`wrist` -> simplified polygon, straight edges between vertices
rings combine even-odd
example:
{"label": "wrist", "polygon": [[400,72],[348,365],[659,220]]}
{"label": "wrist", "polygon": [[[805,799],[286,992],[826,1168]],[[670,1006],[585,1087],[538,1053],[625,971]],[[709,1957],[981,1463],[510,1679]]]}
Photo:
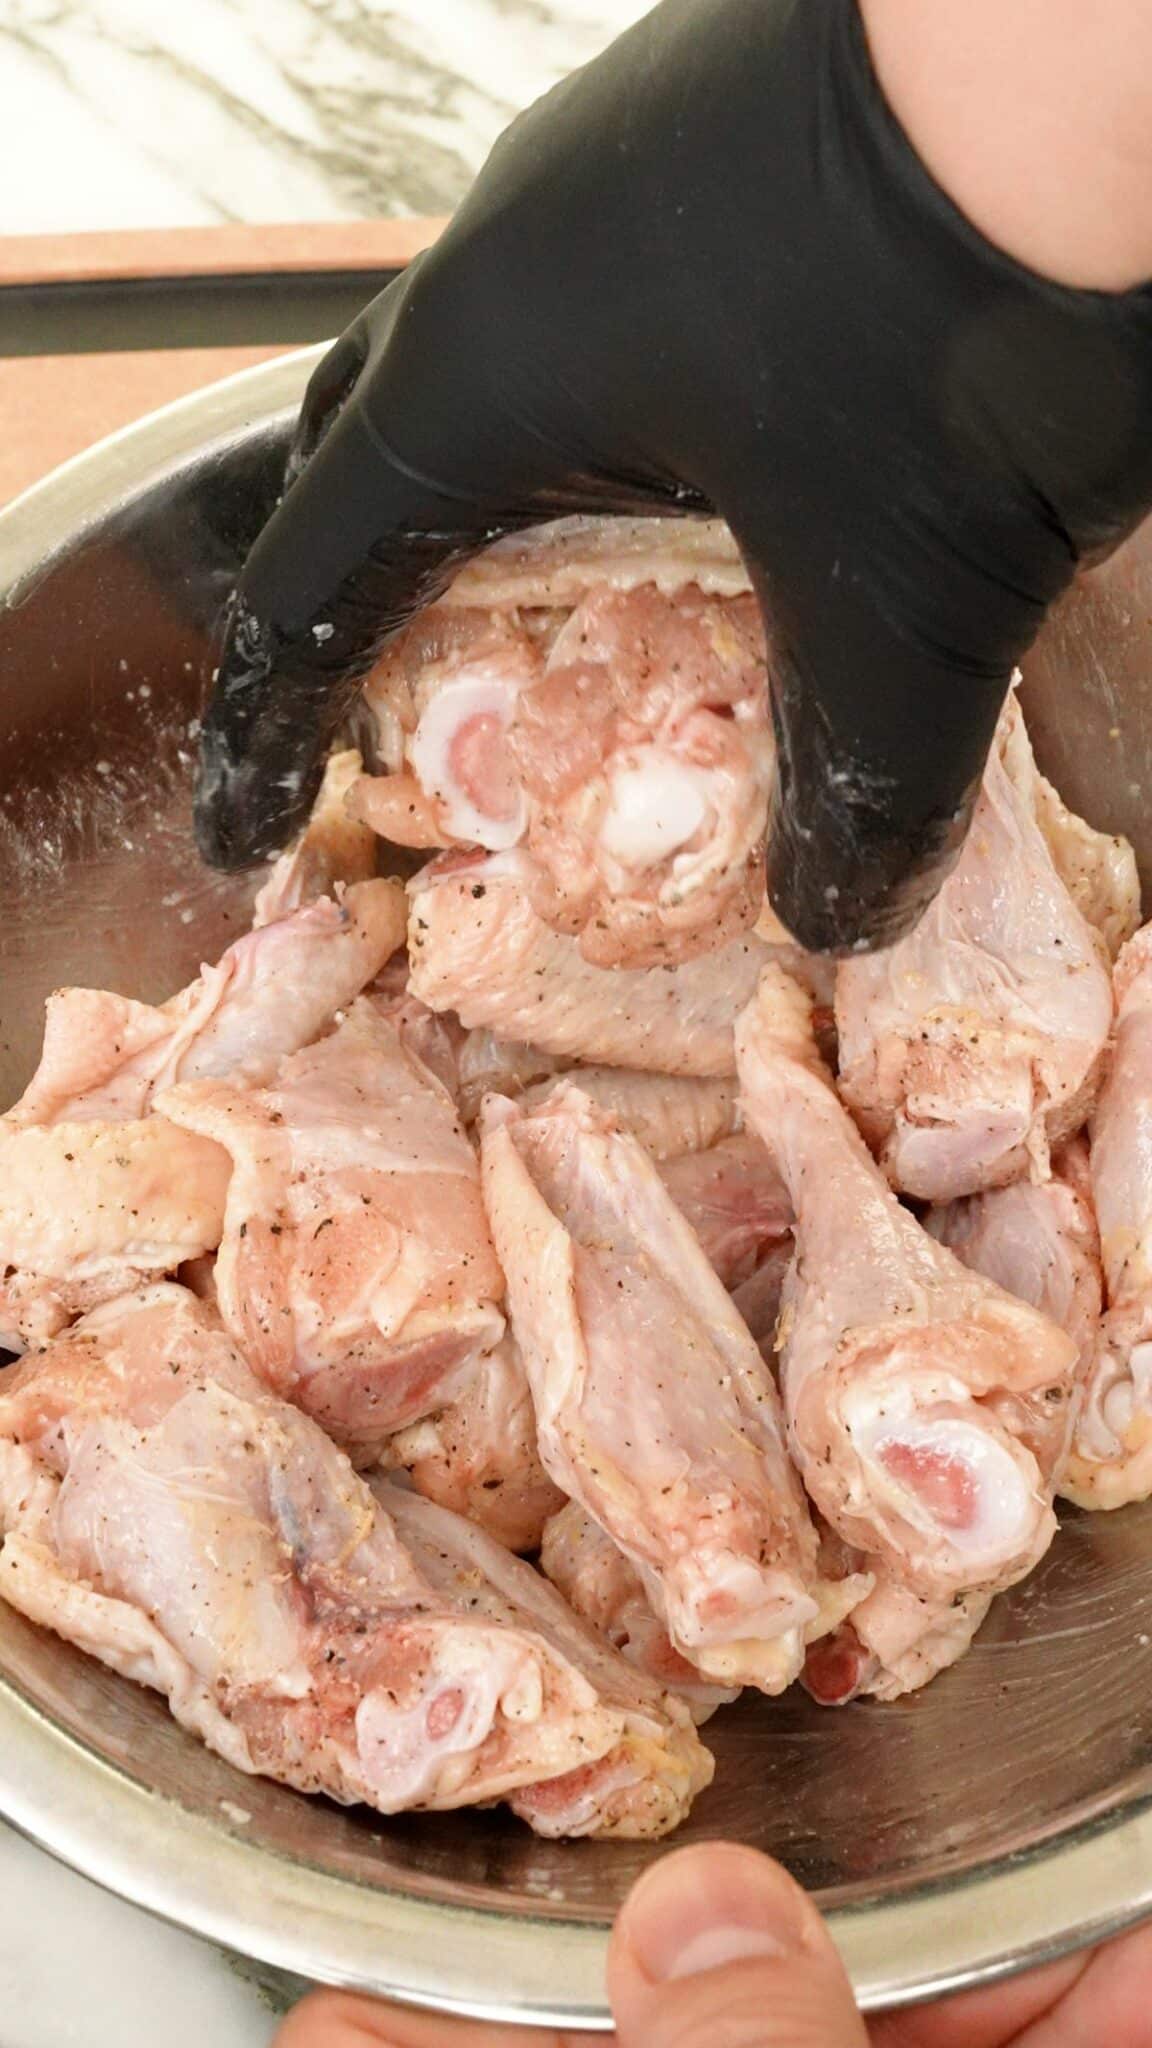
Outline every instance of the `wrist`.
{"label": "wrist", "polygon": [[859,0],[874,65],[890,105],[929,172],[963,213],[991,242],[1021,263],[1060,284],[1109,291],[1124,290],[1152,278],[1152,11],[1140,0],[964,0]]}

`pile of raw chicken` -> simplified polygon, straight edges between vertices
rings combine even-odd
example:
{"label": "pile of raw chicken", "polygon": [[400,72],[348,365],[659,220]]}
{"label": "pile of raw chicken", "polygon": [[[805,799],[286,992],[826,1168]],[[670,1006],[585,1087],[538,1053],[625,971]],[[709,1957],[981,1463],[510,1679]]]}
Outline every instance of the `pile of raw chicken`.
{"label": "pile of raw chicken", "polygon": [[[1131,850],[1074,818],[1036,768],[1014,695],[1007,700],[964,855],[915,933],[886,953],[833,966],[792,946],[763,903],[762,844],[773,767],[764,642],[740,556],[718,523],[572,520],[496,544],[389,648],[368,682],[376,758],[336,754],[308,831],[264,881],[252,930],[160,1007],[81,987],[51,995],[39,1071],[0,1124],[0,1333],[19,1358],[0,1374],[0,1593],[23,1613],[165,1697],[177,1719],[237,1767],[384,1812],[504,1801],[543,1834],[655,1835],[676,1825],[713,1771],[698,1727],[744,1686],[775,1696],[798,1680],[826,1704],[917,1689],[965,1652],[996,1594],[1034,1569],[1055,1536],[1055,1497],[1107,1509],[1152,1493],[1152,925],[1142,931]],[[386,877],[389,843],[429,850],[408,888]]]}

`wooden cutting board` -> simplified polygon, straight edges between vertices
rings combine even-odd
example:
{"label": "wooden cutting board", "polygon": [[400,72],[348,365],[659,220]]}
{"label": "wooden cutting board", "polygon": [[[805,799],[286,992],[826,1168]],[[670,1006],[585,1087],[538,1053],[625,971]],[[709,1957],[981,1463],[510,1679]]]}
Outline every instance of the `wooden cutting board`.
{"label": "wooden cutting board", "polygon": [[[373,271],[400,266],[436,238],[440,222],[405,220],[343,224],[251,226],[59,236],[0,236],[0,319],[4,287],[78,282],[312,271]],[[288,350],[277,346],[0,358],[0,505],[5,503],[62,462],[139,416],[213,381]]]}

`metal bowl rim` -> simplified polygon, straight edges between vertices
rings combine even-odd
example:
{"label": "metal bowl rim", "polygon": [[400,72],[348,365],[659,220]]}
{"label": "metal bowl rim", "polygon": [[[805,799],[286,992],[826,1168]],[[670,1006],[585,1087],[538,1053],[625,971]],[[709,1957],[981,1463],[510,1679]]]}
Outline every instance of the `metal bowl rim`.
{"label": "metal bowl rim", "polygon": [[[0,1674],[0,1815],[40,1846],[107,1889],[199,1935],[298,1975],[471,2017],[607,2031],[611,2024],[602,1993],[607,1925],[475,1908],[373,1889],[280,1856],[142,1786],[50,1719]],[[831,1907],[827,1915],[864,2010],[877,2010],[973,1986],[1101,1939],[1152,1911],[1152,1798],[1148,1796],[1053,1836],[1018,1854],[905,1889]],[[323,346],[263,363],[147,416],[66,463],[0,511],[0,604],[17,607],[62,550],[180,464],[292,416]]]}

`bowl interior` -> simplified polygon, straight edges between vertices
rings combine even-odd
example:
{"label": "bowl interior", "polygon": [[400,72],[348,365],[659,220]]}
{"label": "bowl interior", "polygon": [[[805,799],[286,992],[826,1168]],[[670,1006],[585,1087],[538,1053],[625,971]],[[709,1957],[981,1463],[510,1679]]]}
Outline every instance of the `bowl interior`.
{"label": "bowl interior", "polygon": [[[209,453],[182,452],[137,483],[123,482],[49,549],[34,577],[4,575],[26,547],[29,513],[17,508],[0,522],[0,1098],[16,1094],[36,1061],[45,995],[63,981],[108,985],[148,1000],[168,995],[245,922],[253,885],[213,877],[198,864],[188,825],[196,720],[212,665],[212,627],[240,557],[275,498],[287,419],[257,415]],[[941,1885],[1137,1811],[1152,1795],[1152,1508],[1106,1517],[1067,1513],[1059,1540],[1035,1577],[999,1601],[970,1656],[925,1692],[901,1704],[820,1711],[799,1693],[776,1704],[749,1698],[711,1724],[718,1776],[678,1840],[724,1835],[777,1853],[825,1905],[851,1910]],[[547,1844],[498,1814],[379,1819],[239,1777],[181,1733],[156,1701],[0,1607],[0,1686],[128,1780],[273,1857],[381,1893],[603,1927],[654,1849],[641,1844]],[[1147,874],[1152,832],[1143,815],[1142,778],[1152,757],[1147,675],[1147,551],[1142,540],[1056,619],[1029,673],[1032,720],[1051,771],[1093,821],[1139,832]],[[66,498],[58,492],[47,508],[57,523]]]}

